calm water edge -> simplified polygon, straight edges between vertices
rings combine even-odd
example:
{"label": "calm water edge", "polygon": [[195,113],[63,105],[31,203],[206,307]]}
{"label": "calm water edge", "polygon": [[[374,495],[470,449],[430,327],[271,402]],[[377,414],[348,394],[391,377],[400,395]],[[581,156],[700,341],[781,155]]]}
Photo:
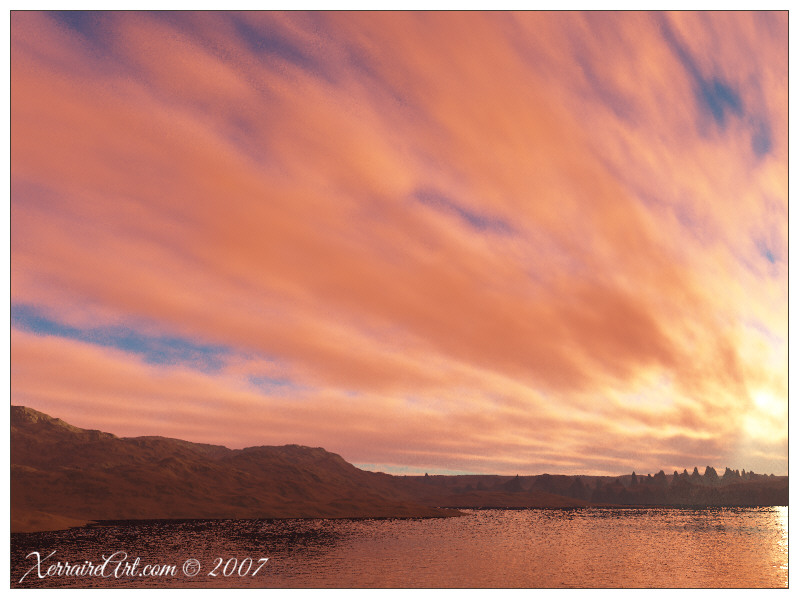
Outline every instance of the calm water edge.
{"label": "calm water edge", "polygon": [[355,588],[535,588],[702,587],[771,588],[788,586],[788,507],[691,509],[653,508],[552,510],[474,510],[459,518],[364,520],[228,520],[144,521],[11,536],[11,587],[204,587]]}

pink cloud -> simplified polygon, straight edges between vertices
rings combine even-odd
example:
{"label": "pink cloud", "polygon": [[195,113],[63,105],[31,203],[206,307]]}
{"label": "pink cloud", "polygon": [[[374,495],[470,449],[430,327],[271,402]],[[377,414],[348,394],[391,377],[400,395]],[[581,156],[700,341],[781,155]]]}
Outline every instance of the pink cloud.
{"label": "pink cloud", "polygon": [[[223,374],[213,375],[145,365],[132,355],[12,330],[12,400],[124,434],[157,433],[237,446],[260,443],[257,433],[281,432],[289,442],[323,445],[361,462],[517,471],[568,465],[630,470],[613,448],[644,445],[644,437],[621,430],[620,421],[644,429],[652,438],[653,458],[739,459],[737,442],[753,410],[753,390],[767,387],[779,403],[788,375],[779,353],[754,363],[747,348],[757,341],[778,349],[786,333],[787,165],[785,47],[785,19],[744,14],[663,17],[684,41],[702,76],[724,78],[751,113],[720,130],[698,128],[698,101],[685,65],[659,32],[658,18],[650,14],[522,13],[186,14],[178,23],[145,13],[104,15],[95,39],[82,39],[45,13],[12,14],[12,303],[36,307],[56,321],[78,328],[120,326],[232,348]],[[276,369],[302,391],[294,402],[251,387],[248,377]],[[755,157],[751,144],[755,119],[769,127],[771,152]],[[420,202],[420,190],[432,190],[442,202]],[[599,464],[584,448],[609,449]],[[255,415],[266,406],[280,429]],[[102,405],[125,417],[98,419]],[[155,413],[133,412],[143,398]],[[684,450],[685,439],[711,440]],[[69,361],[72,351],[87,355],[86,361]],[[269,38],[260,48],[247,35]]]}

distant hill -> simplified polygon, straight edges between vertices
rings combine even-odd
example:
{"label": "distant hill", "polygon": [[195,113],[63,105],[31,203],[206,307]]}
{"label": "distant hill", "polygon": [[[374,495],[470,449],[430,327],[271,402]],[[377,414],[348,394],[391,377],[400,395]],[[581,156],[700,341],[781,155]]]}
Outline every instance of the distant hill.
{"label": "distant hill", "polygon": [[425,506],[414,500],[414,495],[425,495],[423,484],[408,483],[400,490],[392,476],[363,471],[321,448],[294,446],[248,448],[240,450],[159,437],[120,438],[100,431],[81,429],[27,407],[11,406],[11,498],[12,532],[66,527],[96,520],[182,518],[378,517],[430,517],[458,515],[457,511]]}
{"label": "distant hill", "polygon": [[789,492],[789,478],[728,469],[720,478],[712,467],[707,467],[702,476],[696,468],[692,475],[685,471],[681,474],[666,475],[663,471],[653,475],[596,476],[575,476],[546,474],[527,476],[470,475],[415,477],[417,481],[424,481],[440,490],[440,497],[449,497],[452,501],[440,505],[466,507],[473,505],[458,499],[466,499],[476,492],[501,494],[513,491],[516,498],[527,494],[537,498],[536,504],[541,505],[542,494],[551,494],[562,501],[566,498],[593,506],[675,506],[684,507],[727,506],[731,507],[788,506]]}

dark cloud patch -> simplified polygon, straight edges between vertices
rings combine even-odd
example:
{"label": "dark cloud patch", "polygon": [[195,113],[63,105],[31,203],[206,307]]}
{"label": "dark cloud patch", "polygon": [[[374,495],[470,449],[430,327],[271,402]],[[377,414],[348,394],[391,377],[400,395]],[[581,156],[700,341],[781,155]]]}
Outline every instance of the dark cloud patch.
{"label": "dark cloud patch", "polygon": [[590,59],[585,56],[578,56],[576,59],[582,70],[587,82],[591,87],[596,98],[605,106],[618,118],[632,123],[634,120],[634,106],[632,102],[605,80],[597,75]]}
{"label": "dark cloud patch", "polygon": [[763,120],[755,120],[752,127],[751,146],[752,150],[756,157],[760,158],[770,153],[772,149],[772,135],[771,130],[767,122]]}
{"label": "dark cloud patch", "polygon": [[624,23],[615,14],[599,12],[588,12],[581,15],[590,31],[590,35],[593,39],[593,44],[589,44],[584,33],[572,35],[571,40],[575,61],[583,73],[586,82],[590,87],[594,99],[599,101],[614,114],[617,118],[633,124],[636,116],[635,101],[620,90],[611,79],[598,72],[596,65],[602,65],[609,60],[607,56],[591,49],[604,47],[607,40],[614,45],[620,41],[619,31]]}
{"label": "dark cloud patch", "polygon": [[694,82],[702,81],[703,78],[699,68],[691,54],[673,30],[668,20],[665,16],[661,16],[658,23],[662,36],[681,63],[688,72]]}
{"label": "dark cloud patch", "polygon": [[313,54],[310,48],[305,47],[295,39],[281,32],[279,26],[272,27],[264,23],[255,24],[242,17],[234,16],[233,21],[237,33],[252,52],[258,55],[267,55],[285,61],[330,81],[330,76]]}
{"label": "dark cloud patch", "polygon": [[263,376],[257,376],[253,375],[248,377],[249,383],[258,390],[271,395],[297,393],[308,389],[307,387],[299,385],[287,378],[279,378]]}
{"label": "dark cloud patch", "polygon": [[92,39],[94,38],[99,27],[104,14],[103,12],[74,10],[75,11],[54,11],[51,14],[56,21],[87,38]]}
{"label": "dark cloud patch", "polygon": [[499,218],[479,213],[465,208],[459,204],[434,190],[423,188],[415,192],[413,196],[415,200],[425,205],[458,218],[462,222],[478,232],[490,232],[508,234],[513,231],[511,225]]}
{"label": "dark cloud patch", "polygon": [[713,237],[710,229],[713,224],[706,222],[702,215],[698,214],[694,207],[689,203],[683,203],[675,204],[672,208],[675,217],[688,233],[692,235],[699,241],[704,244],[709,243]]}
{"label": "dark cloud patch", "polygon": [[354,44],[350,44],[346,49],[350,65],[360,76],[368,81],[370,85],[370,89],[383,94],[392,100],[396,105],[404,108],[409,105],[409,90],[402,89],[395,85],[373,65],[374,58],[370,56],[368,52]]}
{"label": "dark cloud patch", "polygon": [[141,69],[125,50],[126,37],[121,31],[120,27],[126,20],[139,23],[143,20],[149,21],[151,18],[169,23],[179,22],[179,13],[163,11],[137,11],[133,13],[122,11],[46,11],[46,16],[73,41],[82,54],[81,59],[77,61],[65,60],[67,56],[54,60],[54,64],[63,74],[77,78],[106,77],[114,79],[123,78],[130,81],[144,79]]}

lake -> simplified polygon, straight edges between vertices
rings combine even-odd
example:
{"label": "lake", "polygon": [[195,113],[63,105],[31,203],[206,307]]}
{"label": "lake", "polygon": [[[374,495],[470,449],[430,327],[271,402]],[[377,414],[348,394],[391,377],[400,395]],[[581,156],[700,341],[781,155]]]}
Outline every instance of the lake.
{"label": "lake", "polygon": [[664,588],[776,588],[788,586],[788,507],[691,509],[643,508],[548,510],[469,510],[463,517],[443,519],[351,519],[137,521],[30,534],[11,534],[11,587],[114,587],[440,588]]}

